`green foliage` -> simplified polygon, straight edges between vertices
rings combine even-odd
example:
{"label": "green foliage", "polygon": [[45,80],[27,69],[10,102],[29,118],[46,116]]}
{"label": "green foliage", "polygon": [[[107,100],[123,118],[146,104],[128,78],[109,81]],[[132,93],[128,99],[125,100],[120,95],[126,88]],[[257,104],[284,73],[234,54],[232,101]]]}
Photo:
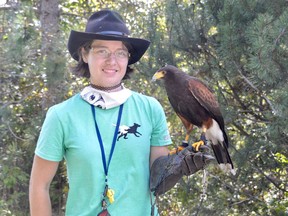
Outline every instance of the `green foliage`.
{"label": "green foliage", "polygon": [[[185,131],[179,119],[172,110],[161,83],[157,84],[150,82],[153,73],[165,64],[173,64],[184,71],[205,81],[215,92],[221,105],[231,146],[229,150],[238,172],[233,176],[223,174],[214,165],[208,168],[206,196],[203,195],[202,171],[179,182],[172,190],[160,197],[158,204],[162,215],[288,215],[287,169],[288,161],[288,129],[287,125],[288,111],[288,65],[287,61],[288,53],[287,43],[288,39],[288,4],[286,0],[265,1],[261,0],[245,0],[241,1],[217,0],[188,1],[184,0],[154,1],[95,1],[69,1],[61,0],[60,5],[59,33],[52,42],[51,55],[43,55],[39,14],[37,1],[20,1],[0,10],[1,23],[0,28],[0,92],[0,215],[28,215],[28,185],[34,149],[44,116],[49,106],[72,96],[87,84],[87,80],[74,77],[69,71],[69,65],[73,64],[65,46],[71,29],[82,31],[89,14],[101,8],[109,8],[119,11],[124,17],[134,36],[150,39],[151,47],[140,62],[134,65],[135,72],[130,80],[125,81],[125,85],[134,90],[157,98],[165,110],[174,145],[181,142],[185,135]],[[66,176],[65,164],[61,164],[60,168],[52,184],[51,195],[55,215],[62,215],[68,190]],[[196,141],[199,137],[199,130],[195,129],[190,142]]]}
{"label": "green foliage", "polygon": [[[174,57],[172,63],[193,75],[204,79],[215,90],[223,111],[231,144],[230,152],[238,170],[235,177],[225,176],[212,170],[210,174],[209,185],[207,191],[207,199],[204,206],[197,212],[196,207],[200,196],[199,192],[194,198],[185,193],[184,197],[193,200],[189,205],[181,201],[185,209],[191,209],[187,212],[182,211],[181,215],[253,215],[287,214],[287,165],[284,161],[287,156],[287,127],[285,123],[287,119],[287,103],[283,103],[287,98],[287,35],[287,2],[281,1],[270,3],[266,1],[201,1],[188,4],[184,1],[167,1],[166,23],[169,37],[166,41],[173,42],[168,44],[166,52],[170,52]],[[276,200],[281,200],[278,205]],[[194,188],[192,193],[198,190]]]}

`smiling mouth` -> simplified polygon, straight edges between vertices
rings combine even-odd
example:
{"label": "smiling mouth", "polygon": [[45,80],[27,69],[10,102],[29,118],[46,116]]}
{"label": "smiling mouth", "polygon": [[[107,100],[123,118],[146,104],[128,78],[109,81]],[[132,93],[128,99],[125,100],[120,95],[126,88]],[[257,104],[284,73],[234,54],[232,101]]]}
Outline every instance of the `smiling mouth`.
{"label": "smiling mouth", "polygon": [[114,69],[104,69],[102,70],[104,73],[108,73],[109,74],[118,72],[118,70]]}

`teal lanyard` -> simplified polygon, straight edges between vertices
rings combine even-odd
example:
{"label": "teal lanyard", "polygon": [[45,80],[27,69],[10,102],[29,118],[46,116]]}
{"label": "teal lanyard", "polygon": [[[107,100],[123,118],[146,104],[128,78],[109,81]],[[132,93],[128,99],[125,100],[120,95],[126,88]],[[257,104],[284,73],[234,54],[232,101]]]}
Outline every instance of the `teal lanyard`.
{"label": "teal lanyard", "polygon": [[95,124],[96,132],[98,140],[100,145],[102,160],[103,167],[105,174],[105,181],[107,184],[107,179],[109,166],[112,158],[116,143],[117,135],[119,130],[122,114],[123,109],[123,105],[124,104],[120,105],[116,126],[112,143],[112,146],[110,152],[109,158],[107,164],[105,154],[104,147],[101,135],[99,129],[96,119],[96,115],[95,108],[92,104],[91,107],[91,109],[92,111]]}

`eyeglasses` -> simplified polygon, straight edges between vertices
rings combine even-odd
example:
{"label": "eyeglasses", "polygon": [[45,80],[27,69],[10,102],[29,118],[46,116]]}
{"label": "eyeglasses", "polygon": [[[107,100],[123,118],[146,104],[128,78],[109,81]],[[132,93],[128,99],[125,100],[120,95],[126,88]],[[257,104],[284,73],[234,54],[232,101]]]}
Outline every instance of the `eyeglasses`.
{"label": "eyeglasses", "polygon": [[113,54],[116,58],[117,60],[121,60],[128,59],[130,57],[130,53],[126,50],[122,49],[117,50],[113,53],[109,51],[110,50],[105,48],[99,47],[91,47],[91,50],[94,55],[100,58],[106,59],[110,57]]}

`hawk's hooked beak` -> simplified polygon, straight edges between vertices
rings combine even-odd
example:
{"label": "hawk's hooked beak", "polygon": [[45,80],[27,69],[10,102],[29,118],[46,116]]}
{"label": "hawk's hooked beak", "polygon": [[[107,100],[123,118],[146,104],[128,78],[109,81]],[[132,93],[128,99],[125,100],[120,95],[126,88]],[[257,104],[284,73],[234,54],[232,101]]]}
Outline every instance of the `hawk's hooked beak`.
{"label": "hawk's hooked beak", "polygon": [[163,78],[165,75],[165,71],[158,71],[153,75],[152,80],[152,82],[154,82],[159,79]]}

